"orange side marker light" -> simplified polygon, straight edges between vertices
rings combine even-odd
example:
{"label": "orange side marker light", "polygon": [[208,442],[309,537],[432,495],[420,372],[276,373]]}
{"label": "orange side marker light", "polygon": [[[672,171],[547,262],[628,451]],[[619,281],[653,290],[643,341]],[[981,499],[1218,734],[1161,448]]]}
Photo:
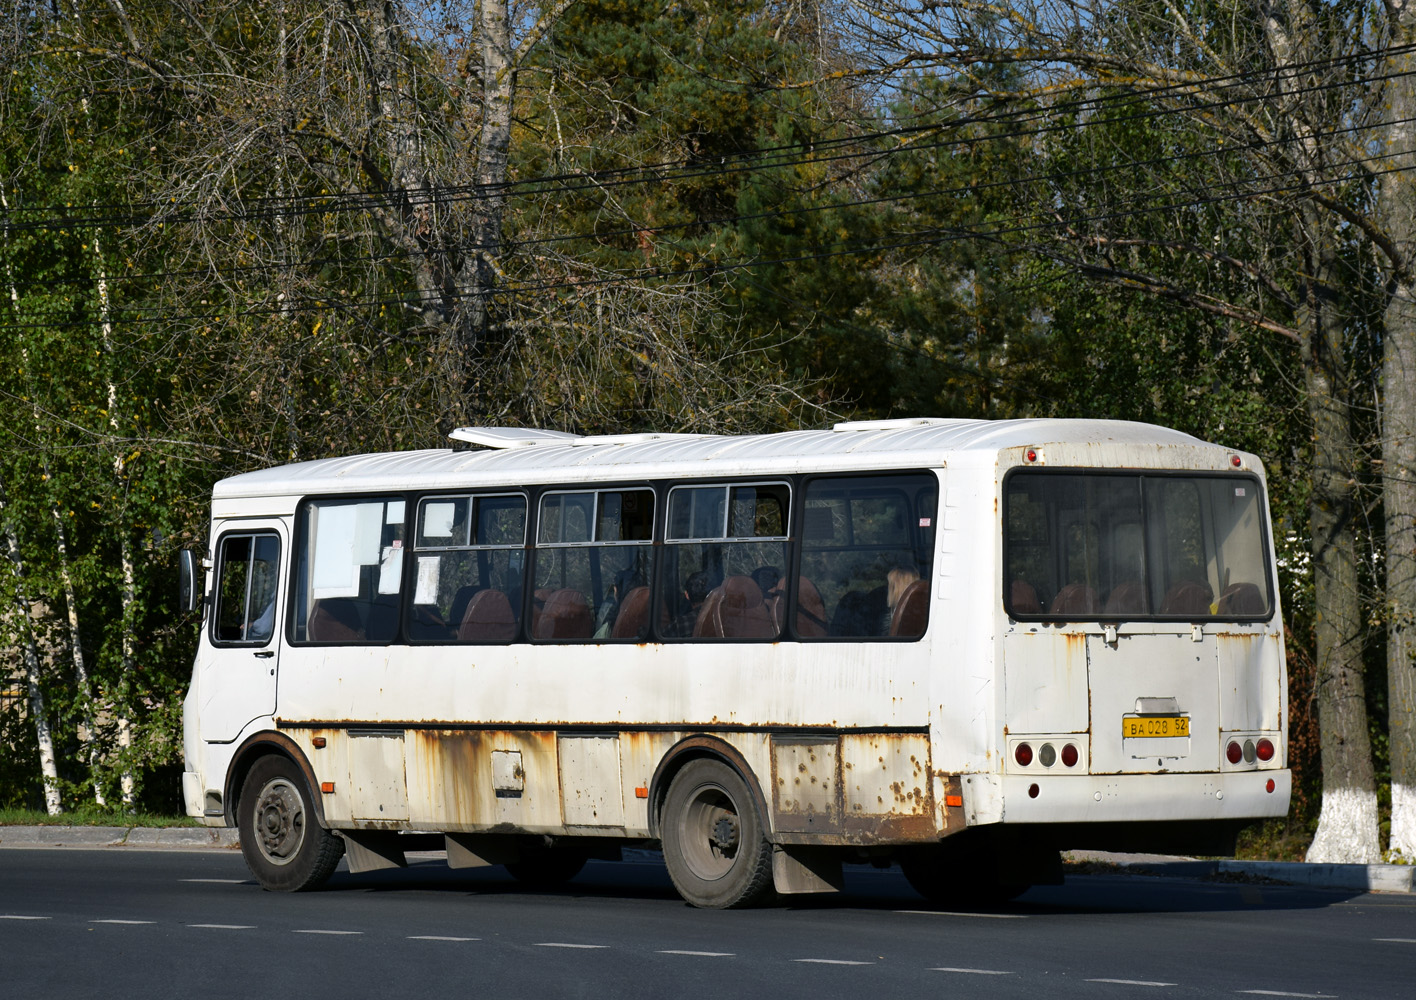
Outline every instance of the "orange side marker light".
{"label": "orange side marker light", "polygon": [[636,799],[648,799],[648,790],[646,786],[637,786],[634,791]]}
{"label": "orange side marker light", "polygon": [[335,789],[335,782],[323,782],[321,785],[321,792],[324,794],[332,794]]}

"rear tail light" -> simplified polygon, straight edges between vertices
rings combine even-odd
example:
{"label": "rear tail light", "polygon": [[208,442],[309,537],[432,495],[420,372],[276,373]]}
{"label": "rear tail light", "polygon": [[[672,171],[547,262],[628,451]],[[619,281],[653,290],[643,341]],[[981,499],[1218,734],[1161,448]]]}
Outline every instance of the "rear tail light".
{"label": "rear tail light", "polygon": [[1053,766],[1057,758],[1057,753],[1055,747],[1050,743],[1045,743],[1041,748],[1038,754],[1039,763],[1045,767],[1049,767]]}
{"label": "rear tail light", "polygon": [[1024,767],[1029,766],[1033,760],[1033,751],[1029,743],[1019,743],[1015,749],[1015,760],[1018,765]]}
{"label": "rear tail light", "polygon": [[1254,763],[1256,758],[1256,749],[1252,740],[1245,740],[1242,749],[1244,762],[1251,764]]}
{"label": "rear tail light", "polygon": [[1079,760],[1079,752],[1077,748],[1074,744],[1069,743],[1063,746],[1061,753],[1061,758],[1064,765],[1069,768],[1076,766]]}
{"label": "rear tail light", "polygon": [[1236,765],[1240,763],[1243,758],[1243,750],[1238,742],[1231,741],[1226,748],[1226,758],[1229,763]]}
{"label": "rear tail light", "polygon": [[1267,738],[1263,738],[1258,741],[1256,749],[1256,753],[1258,760],[1266,762],[1272,760],[1275,754],[1275,747],[1271,740]]}

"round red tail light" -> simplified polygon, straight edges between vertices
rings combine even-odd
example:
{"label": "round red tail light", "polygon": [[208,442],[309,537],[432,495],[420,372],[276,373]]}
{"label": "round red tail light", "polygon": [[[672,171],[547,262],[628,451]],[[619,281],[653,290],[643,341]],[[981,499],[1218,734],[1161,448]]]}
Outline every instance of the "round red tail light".
{"label": "round red tail light", "polygon": [[1061,752],[1061,759],[1064,765],[1070,768],[1076,766],[1079,760],[1079,752],[1077,748],[1074,744],[1068,743],[1063,748]]}
{"label": "round red tail light", "polygon": [[1243,757],[1243,751],[1241,745],[1237,742],[1230,741],[1226,749],[1226,757],[1229,763],[1238,765]]}
{"label": "round red tail light", "polygon": [[1019,743],[1015,749],[1015,760],[1019,766],[1027,767],[1033,762],[1033,751],[1031,747],[1028,743]]}
{"label": "round red tail light", "polygon": [[1259,760],[1266,762],[1272,760],[1275,754],[1275,747],[1271,740],[1263,738],[1258,741],[1256,748],[1256,754]]}

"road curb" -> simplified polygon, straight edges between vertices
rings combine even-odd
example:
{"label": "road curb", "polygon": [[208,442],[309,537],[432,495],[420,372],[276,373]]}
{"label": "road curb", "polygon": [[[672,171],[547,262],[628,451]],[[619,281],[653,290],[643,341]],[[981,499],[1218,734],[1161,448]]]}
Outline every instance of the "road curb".
{"label": "road curb", "polygon": [[206,848],[229,849],[240,847],[236,829],[180,827],[169,828],[139,827],[51,826],[0,826],[0,848],[15,847],[91,848],[95,847],[182,848]]}
{"label": "road curb", "polygon": [[1076,851],[1067,853],[1075,860],[1114,864],[1121,869],[1182,878],[1212,878],[1231,877],[1265,879],[1293,885],[1378,892],[1416,893],[1416,866],[1387,864],[1323,864],[1296,862],[1272,862],[1237,860],[1202,860],[1178,857]]}
{"label": "road curb", "polygon": [[1416,891],[1416,866],[1384,864],[1365,865],[1353,864],[1321,864],[1243,861],[1220,861],[1217,866],[1220,873],[1232,873],[1271,879],[1291,884],[1370,891],[1409,893]]}

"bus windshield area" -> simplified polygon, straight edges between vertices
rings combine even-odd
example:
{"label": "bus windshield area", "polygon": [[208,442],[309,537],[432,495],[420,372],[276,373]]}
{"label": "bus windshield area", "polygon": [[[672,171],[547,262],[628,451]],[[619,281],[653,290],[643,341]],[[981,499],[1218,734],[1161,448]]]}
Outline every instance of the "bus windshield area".
{"label": "bus windshield area", "polygon": [[1196,621],[1269,618],[1273,608],[1261,483],[1252,476],[1028,471],[1012,472],[1005,481],[1004,607],[1013,619],[1144,619]]}

